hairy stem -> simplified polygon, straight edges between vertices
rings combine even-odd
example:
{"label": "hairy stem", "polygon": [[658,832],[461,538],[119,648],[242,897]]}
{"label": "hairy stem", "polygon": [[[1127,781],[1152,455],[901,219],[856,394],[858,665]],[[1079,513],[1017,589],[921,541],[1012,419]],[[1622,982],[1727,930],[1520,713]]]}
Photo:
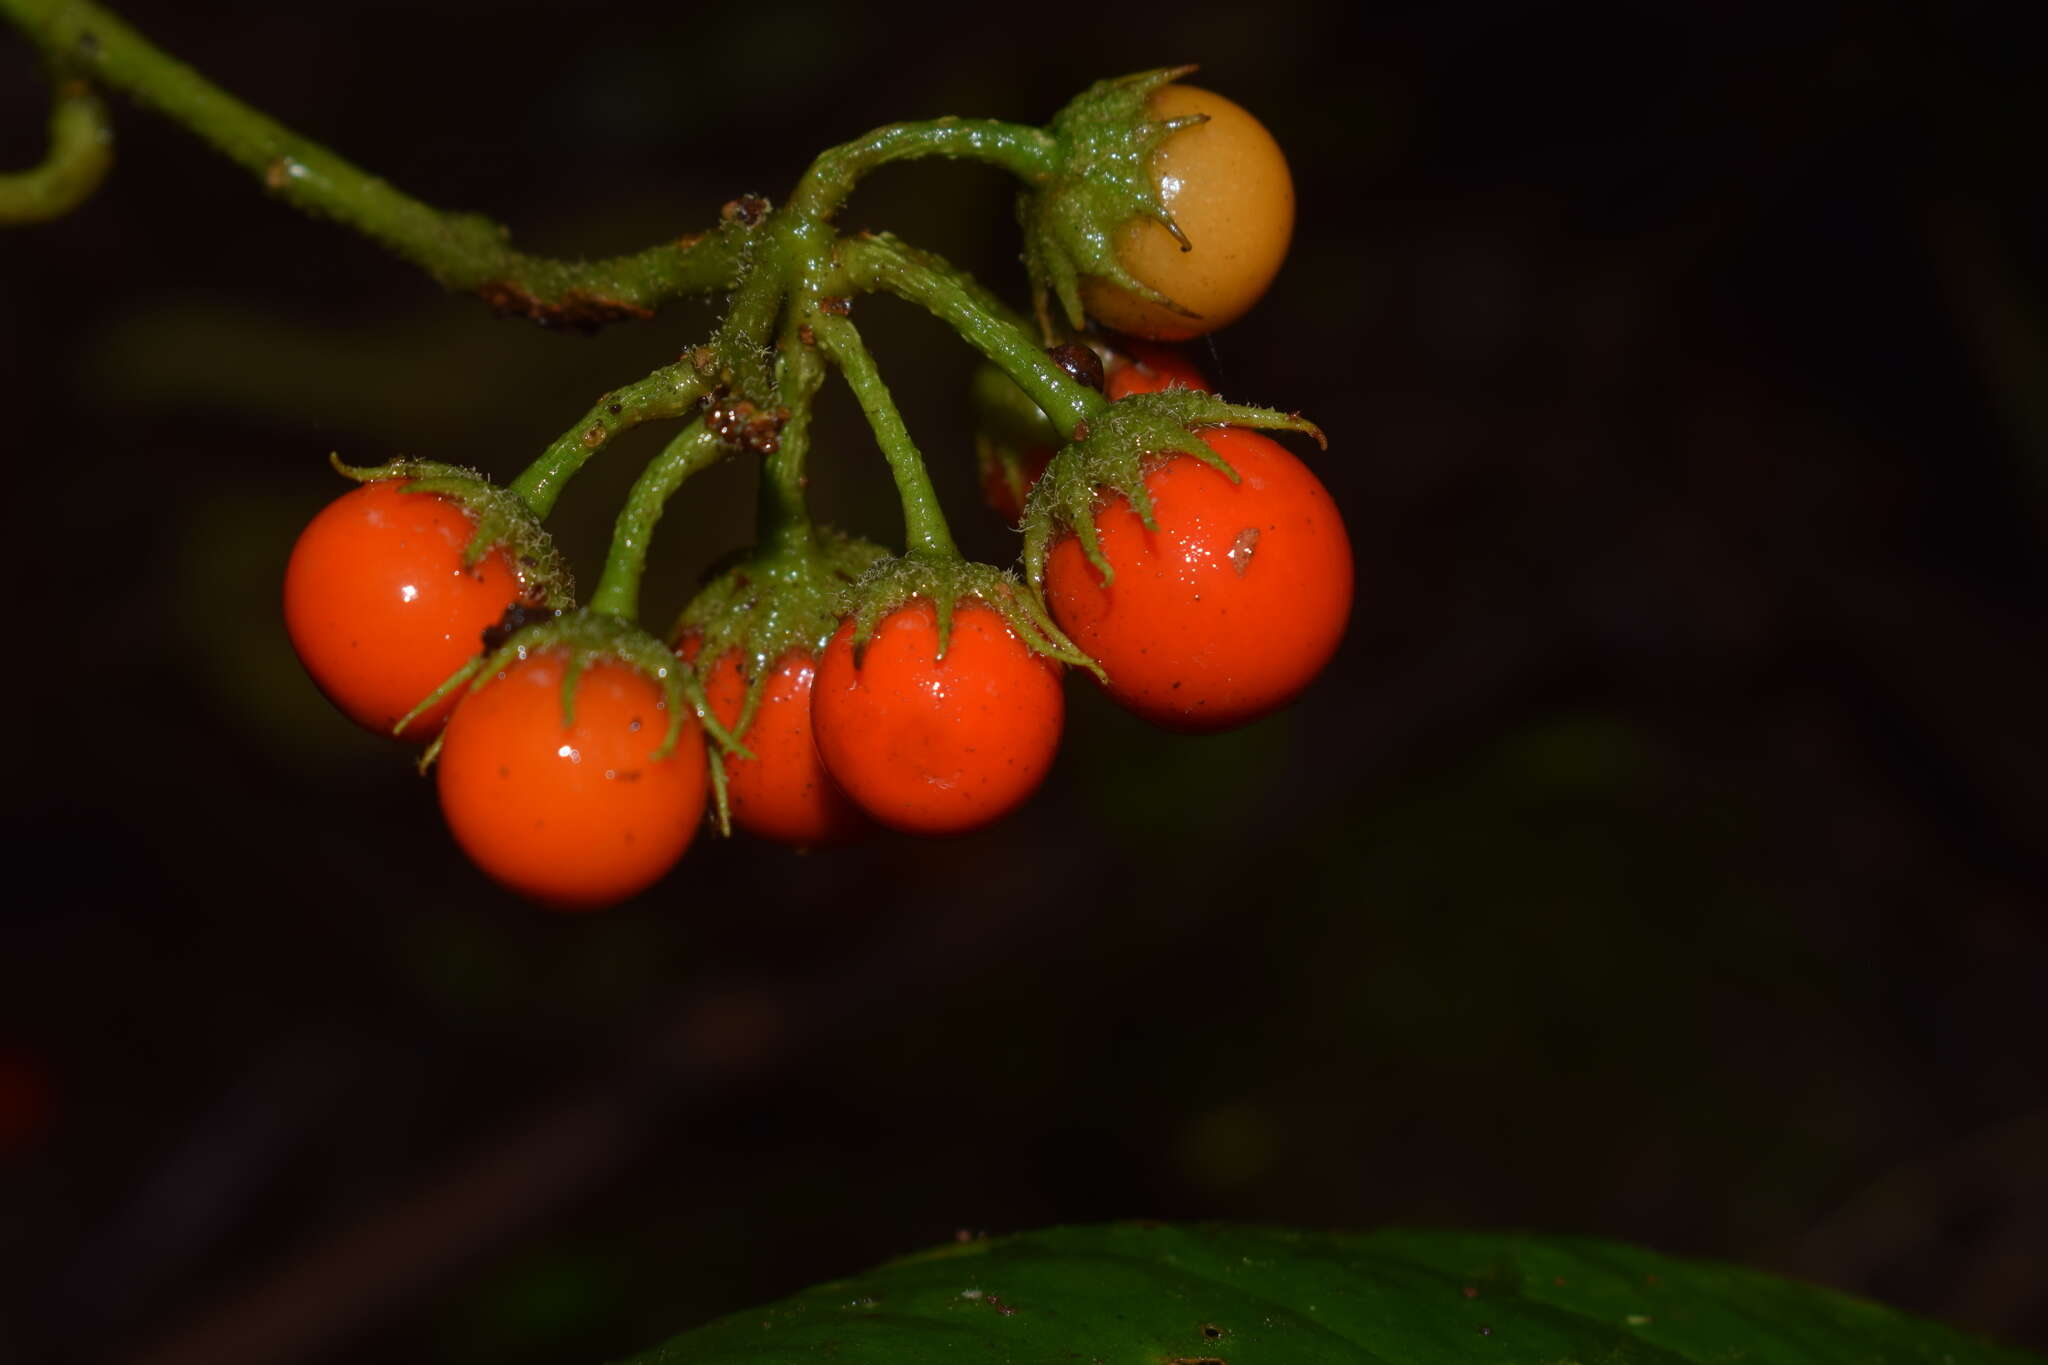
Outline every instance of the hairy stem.
{"label": "hairy stem", "polygon": [[[767,349],[788,299],[814,303],[826,290],[837,265],[831,221],[862,176],[889,162],[929,157],[976,160],[1002,167],[1030,183],[1043,181],[1052,171],[1058,148],[1048,133],[1033,126],[998,121],[945,118],[887,125],[821,153],[810,166],[781,210],[777,210],[748,262],[715,346],[737,392],[758,398],[771,386]],[[755,203],[753,222],[768,212],[765,202]]]}
{"label": "hairy stem", "polygon": [[842,372],[861,405],[892,472],[903,508],[907,549],[945,558],[957,558],[957,551],[923,461],[870,354],[852,324],[838,317],[822,316],[814,323],[818,337]]}
{"label": "hairy stem", "polygon": [[821,223],[830,221],[862,175],[888,162],[935,156],[979,161],[1003,168],[1033,185],[1047,179],[1053,171],[1058,147],[1049,133],[1034,126],[984,119],[942,118],[888,125],[819,154],[791,197],[790,207],[799,214]]}
{"label": "hairy stem", "polygon": [[505,230],[483,216],[438,212],[236,99],[163,52],[115,16],[89,0],[0,0],[0,12],[43,51],[55,68],[78,73],[109,89],[117,89],[195,134],[259,178],[271,192],[303,211],[333,220],[387,246],[449,288],[480,294],[497,311],[552,325],[584,327],[649,315],[662,301],[727,288],[736,276],[744,231],[729,223],[717,231],[655,246],[635,254],[590,262],[567,262],[528,255],[510,247]]}
{"label": "hairy stem", "polygon": [[847,240],[842,247],[842,262],[847,275],[863,289],[879,289],[917,304],[938,317],[1006,373],[1045,411],[1065,439],[1076,439],[1077,429],[1100,419],[1109,403],[1101,394],[1075,381],[1044,352],[1032,335],[971,278],[930,253],[918,251],[888,236],[876,235]]}
{"label": "hairy stem", "polygon": [[705,392],[705,381],[687,360],[658,369],[643,379],[603,396],[584,417],[555,442],[509,486],[539,518],[546,518],[568,480],[595,454],[616,437],[646,421],[682,416],[692,411]]}
{"label": "hairy stem", "polygon": [[757,545],[763,553],[805,556],[815,552],[805,493],[813,398],[823,382],[827,368],[814,343],[803,340],[802,326],[792,320],[781,341],[777,396],[790,415],[780,430],[777,447],[763,459],[757,507]]}
{"label": "hairy stem", "polygon": [[630,621],[637,620],[640,588],[652,535],[669,499],[687,479],[721,459],[730,449],[699,420],[680,434],[648,465],[633,486],[615,523],[613,538],[601,579],[588,604],[591,610]]}
{"label": "hairy stem", "polygon": [[818,255],[813,226],[785,211],[771,212],[765,230],[742,266],[740,277],[712,345],[722,372],[722,383],[739,393],[763,402],[775,384],[771,362],[771,344],[794,280],[805,271],[807,261]]}

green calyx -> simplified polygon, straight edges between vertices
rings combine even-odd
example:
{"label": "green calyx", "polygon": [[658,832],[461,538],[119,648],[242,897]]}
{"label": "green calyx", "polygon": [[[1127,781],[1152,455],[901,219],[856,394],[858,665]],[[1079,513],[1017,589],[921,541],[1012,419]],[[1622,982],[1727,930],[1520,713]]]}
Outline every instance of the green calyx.
{"label": "green calyx", "polygon": [[[542,652],[555,651],[567,655],[561,691],[564,727],[574,724],[576,687],[584,673],[596,663],[620,663],[638,672],[661,688],[669,719],[663,739],[649,756],[658,763],[672,754],[680,740],[685,713],[693,713],[724,752],[746,753],[710,712],[696,678],[666,646],[630,621],[583,607],[531,615],[489,653],[473,660],[415,709],[424,709],[469,679],[467,691],[476,692],[501,675],[511,664]],[[423,756],[420,765],[423,772],[439,753],[439,738]]]}
{"label": "green calyx", "polygon": [[[806,525],[802,536],[777,547],[757,547],[744,553],[738,562],[712,575],[679,616],[669,635],[678,655],[690,652],[682,665],[700,696],[712,669],[729,654],[738,653],[747,691],[726,752],[752,757],[741,745],[757,713],[768,680],[777,662],[795,649],[816,657],[838,625],[842,595],[888,552],[872,543]],[[712,764],[716,818],[721,834],[731,835],[726,763]]]}
{"label": "green calyx", "polygon": [[494,548],[504,547],[520,575],[528,600],[563,611],[574,604],[574,584],[568,567],[538,519],[518,495],[491,482],[483,473],[469,468],[403,457],[375,467],[352,467],[333,454],[329,461],[341,475],[361,483],[402,479],[406,491],[436,494],[462,505],[472,517],[476,527],[464,552],[465,565],[473,566]]}
{"label": "green calyx", "polygon": [[711,577],[679,616],[669,635],[678,652],[693,642],[696,646],[691,668],[700,683],[726,655],[737,652],[748,687],[747,701],[731,733],[744,740],[767,678],[777,662],[794,649],[814,655],[821,651],[840,621],[843,596],[878,563],[887,558],[887,551],[872,543],[832,531],[818,529],[803,552],[752,550],[741,561]]}
{"label": "green calyx", "polygon": [[841,604],[843,616],[854,622],[852,642],[857,660],[881,618],[918,597],[932,601],[937,613],[938,655],[942,659],[950,644],[952,618],[959,603],[970,599],[997,612],[1023,643],[1035,653],[1106,677],[1098,664],[1071,642],[1053,621],[1035,592],[1026,588],[1013,574],[959,558],[914,550],[900,557],[881,560],[849,588]]}
{"label": "green calyx", "polygon": [[1148,394],[1133,394],[1110,404],[1105,416],[1055,455],[1027,498],[1024,520],[1024,564],[1033,592],[1042,591],[1045,559],[1055,535],[1070,529],[1106,587],[1115,575],[1100,549],[1094,515],[1106,499],[1119,495],[1126,499],[1148,530],[1156,530],[1153,503],[1143,479],[1153,463],[1176,454],[1192,455],[1237,482],[1236,470],[1195,434],[1205,427],[1233,426],[1302,432],[1326,447],[1321,428],[1296,414],[1226,402],[1210,393],[1175,388]]}
{"label": "green calyx", "polygon": [[1153,70],[1097,82],[1054,116],[1049,128],[1058,149],[1057,169],[1045,183],[1020,195],[1019,214],[1036,313],[1047,342],[1055,336],[1050,300],[1056,297],[1067,324],[1078,330],[1085,324],[1078,279],[1085,274],[1100,277],[1163,307],[1179,309],[1174,302],[1130,274],[1116,257],[1115,238],[1119,229],[1134,216],[1150,217],[1187,244],[1160,196],[1150,167],[1154,151],[1172,132],[1204,122],[1204,115],[1155,121],[1146,104],[1154,91],[1196,70],[1192,65]]}

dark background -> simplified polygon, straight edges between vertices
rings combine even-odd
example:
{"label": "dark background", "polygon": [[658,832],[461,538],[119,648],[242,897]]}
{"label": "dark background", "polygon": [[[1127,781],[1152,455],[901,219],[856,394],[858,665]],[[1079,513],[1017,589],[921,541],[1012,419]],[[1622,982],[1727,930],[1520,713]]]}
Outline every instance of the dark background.
{"label": "dark background", "polygon": [[[708,306],[579,340],[492,318],[335,227],[299,218],[179,131],[123,105],[116,175],[70,220],[0,235],[11,602],[7,901],[0,942],[0,1355],[12,1360],[598,1362],[722,1313],[956,1234],[1128,1216],[1597,1232],[1811,1277],[2039,1347],[2048,1344],[2044,659],[2048,422],[2039,161],[2048,79],[1993,7],[1422,4],[1035,13],[1028,30],[983,5],[934,23],[826,6],[176,5],[136,1],[128,17],[229,88],[434,204],[490,212],[535,250],[606,255],[704,226],[738,192],[783,193],[814,150],[880,122],[947,112],[1041,119],[1094,76],[1184,60],[1265,119],[1295,159],[1302,215],[1294,255],[1266,303],[1204,356],[1228,396],[1310,412],[1333,436],[1317,467],[1344,507],[1358,555],[1358,607],[1340,659],[1294,709],[1240,733],[1195,741],[1151,733],[1076,683],[1061,762],[1033,805],[985,834],[810,855],[707,837],[654,893],[598,917],[551,917],[496,892],[456,853],[408,760],[333,714],[299,673],[277,618],[279,572],[298,527],[341,487],[324,463],[412,453],[513,474],[603,391],[668,360],[710,329]],[[961,344],[880,301],[861,316],[973,552],[1006,563],[1015,544],[973,497]],[[893,227],[1021,295],[1009,188],[983,168],[893,167],[855,197],[848,224]],[[734,465],[693,484],[664,525],[648,596],[657,629],[750,524],[749,472]],[[898,534],[882,465],[840,393],[816,488],[829,516],[886,540]],[[587,578],[650,432],[610,453],[564,501],[560,535]],[[0,34],[0,165],[39,157],[43,91],[25,44]]]}

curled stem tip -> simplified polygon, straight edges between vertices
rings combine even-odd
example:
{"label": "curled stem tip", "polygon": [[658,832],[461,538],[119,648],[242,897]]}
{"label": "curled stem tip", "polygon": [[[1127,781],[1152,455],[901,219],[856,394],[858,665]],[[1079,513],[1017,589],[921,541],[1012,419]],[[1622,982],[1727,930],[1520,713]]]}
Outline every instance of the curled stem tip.
{"label": "curled stem tip", "polygon": [[0,174],[0,224],[23,224],[49,220],[68,214],[88,199],[104,180],[113,162],[112,127],[105,104],[84,80],[60,77],[53,83],[49,130],[49,149],[42,163],[24,172]]}

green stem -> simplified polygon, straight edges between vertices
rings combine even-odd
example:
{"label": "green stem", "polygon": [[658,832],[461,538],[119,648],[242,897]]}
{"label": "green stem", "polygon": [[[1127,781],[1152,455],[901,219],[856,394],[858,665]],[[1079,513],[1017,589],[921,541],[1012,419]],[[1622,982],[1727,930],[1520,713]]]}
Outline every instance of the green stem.
{"label": "green stem", "polygon": [[613,538],[602,576],[588,604],[592,611],[631,621],[637,619],[639,591],[652,534],[669,499],[688,478],[722,458],[730,450],[699,420],[673,439],[636,480],[616,521]]}
{"label": "green stem", "polygon": [[741,394],[763,401],[774,384],[769,358],[770,344],[792,282],[805,269],[810,234],[804,231],[808,225],[786,212],[774,213],[745,261],[725,316],[712,343],[728,386]]}
{"label": "green stem", "polygon": [[649,420],[682,416],[693,410],[705,392],[705,381],[687,360],[658,369],[639,381],[604,396],[581,420],[559,438],[508,486],[540,519],[548,516],[562,489],[584,463],[617,436]]}
{"label": "green stem", "polygon": [[481,215],[443,213],[423,204],[237,100],[154,46],[114,15],[87,0],[0,0],[0,16],[10,20],[58,66],[125,93],[196,135],[260,178],[273,193],[301,210],[337,221],[394,250],[449,288],[477,293],[500,312],[554,325],[582,327],[650,315],[657,305],[672,298],[727,288],[736,276],[745,231],[732,225],[629,255],[591,262],[566,262],[528,255],[510,248],[505,230]]}
{"label": "green stem", "polygon": [[805,495],[806,475],[813,399],[824,380],[826,367],[814,344],[803,341],[801,325],[793,321],[785,330],[780,346],[781,362],[777,396],[790,415],[780,431],[778,445],[763,461],[757,504],[757,545],[763,554],[801,558],[815,554],[815,543]]}
{"label": "green stem", "polygon": [[834,268],[834,240],[829,224],[862,176],[889,162],[929,157],[976,160],[1001,167],[1034,184],[1053,173],[1058,146],[1042,128],[1000,121],[945,118],[885,126],[823,152],[814,160],[745,263],[742,277],[716,345],[737,392],[758,398],[771,384],[766,352],[786,300],[793,295],[812,305],[825,293]]}
{"label": "green stem", "polygon": [[1029,183],[1042,183],[1054,171],[1058,152],[1053,136],[1039,127],[985,119],[944,118],[887,125],[819,154],[790,198],[789,209],[818,223],[829,222],[862,176],[888,162],[935,156],[979,161],[1003,168]]}
{"label": "green stem", "polygon": [[1099,420],[1109,407],[1106,397],[1074,380],[1049,357],[1032,335],[974,280],[931,253],[918,251],[884,234],[846,240],[841,257],[848,276],[864,289],[880,289],[912,302],[937,316],[1006,373],[1045,411],[1065,439],[1078,439],[1076,432]]}
{"label": "green stem", "polygon": [[853,325],[841,318],[822,315],[813,323],[818,337],[841,370],[864,411],[891,470],[902,505],[908,550],[943,558],[958,558],[958,553],[922,459],[871,356]]}
{"label": "green stem", "polygon": [[105,105],[83,80],[61,79],[53,84],[49,150],[42,164],[22,173],[0,174],[0,225],[45,221],[71,212],[97,189],[113,162],[112,133]]}

